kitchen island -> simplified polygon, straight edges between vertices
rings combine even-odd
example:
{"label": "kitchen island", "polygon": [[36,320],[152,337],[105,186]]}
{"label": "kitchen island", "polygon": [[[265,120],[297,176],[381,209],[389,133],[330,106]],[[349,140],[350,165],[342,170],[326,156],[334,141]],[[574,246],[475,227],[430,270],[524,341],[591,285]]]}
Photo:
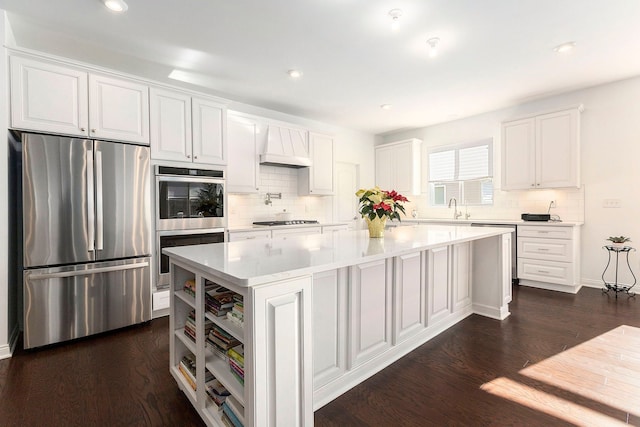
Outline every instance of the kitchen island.
{"label": "kitchen island", "polygon": [[[370,239],[365,230],[183,247],[164,249],[171,261],[171,328],[170,371],[207,425],[222,425],[223,412],[206,396],[205,375],[212,374],[232,393],[228,400],[247,426],[312,426],[314,411],[461,320],[474,313],[501,320],[509,315],[508,304],[511,300],[511,229],[435,225],[431,226],[402,226],[387,231],[384,239]],[[223,316],[218,317],[207,310],[204,285],[212,281],[234,292],[235,300],[243,300],[244,323],[240,326]],[[220,357],[206,342],[206,332],[212,324],[245,346],[242,370]],[[194,375],[190,382],[180,370],[180,359],[189,354],[195,359]],[[185,333],[191,311],[195,340],[189,339]],[[195,292],[190,294],[184,291],[185,282],[195,283]]]}

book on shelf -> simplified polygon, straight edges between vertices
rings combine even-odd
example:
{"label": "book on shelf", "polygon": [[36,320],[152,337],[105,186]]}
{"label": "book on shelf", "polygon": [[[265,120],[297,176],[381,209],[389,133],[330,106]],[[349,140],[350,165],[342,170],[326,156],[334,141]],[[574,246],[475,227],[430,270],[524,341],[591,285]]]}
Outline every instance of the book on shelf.
{"label": "book on shelf", "polygon": [[219,408],[225,400],[230,394],[230,393],[214,376],[214,378],[206,382],[206,392],[208,396],[214,403]]}
{"label": "book on shelf", "polygon": [[186,368],[181,364],[179,364],[178,368],[179,370],[182,374],[185,379],[194,391],[196,390],[196,382],[195,377],[193,377],[187,368]]}
{"label": "book on shelf", "polygon": [[231,395],[228,399],[227,404],[237,417],[239,421],[240,421],[243,425],[245,421],[244,418],[244,408],[236,398],[232,396]]}
{"label": "book on shelf", "polygon": [[230,400],[235,400],[233,396],[229,396],[222,406],[223,414],[227,416],[232,423],[234,427],[244,427],[244,417],[242,414],[242,421],[239,415],[232,408],[229,404]]}
{"label": "book on shelf", "polygon": [[[197,288],[195,279],[189,279],[184,282],[183,288],[184,292],[191,296],[195,298],[196,294],[196,290]],[[206,280],[205,281],[205,291],[209,289],[212,289],[217,286],[220,286],[210,281]]]}
{"label": "book on shelf", "polygon": [[234,425],[227,415],[223,412],[222,411],[221,417],[220,415],[221,420],[226,427],[235,427]]}
{"label": "book on shelf", "polygon": [[223,356],[222,358],[226,360],[227,358],[227,351],[231,348],[240,344],[240,342],[234,337],[228,333],[222,328],[214,324],[209,333],[207,337],[206,342],[211,346],[213,350],[219,349]]}
{"label": "book on shelf", "polygon": [[194,354],[189,353],[182,357],[179,363],[178,368],[192,388],[196,391],[196,360]]}
{"label": "book on shelf", "polygon": [[244,366],[244,346],[241,344],[236,346],[229,349],[228,353],[229,357],[233,359],[243,368]]}
{"label": "book on shelf", "polygon": [[205,291],[205,309],[218,318],[224,316],[231,310],[234,304],[234,293],[228,289],[216,284],[215,284]]}

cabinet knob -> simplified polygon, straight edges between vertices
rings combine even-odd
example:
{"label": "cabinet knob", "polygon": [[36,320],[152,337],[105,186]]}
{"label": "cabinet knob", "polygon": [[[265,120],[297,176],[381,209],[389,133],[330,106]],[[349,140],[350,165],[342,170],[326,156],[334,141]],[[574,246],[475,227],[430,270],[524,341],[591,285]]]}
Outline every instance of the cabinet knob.
{"label": "cabinet knob", "polygon": [[87,131],[86,130],[86,128],[83,127],[79,129],[82,131],[83,132]]}
{"label": "cabinet knob", "polygon": [[540,186],[540,184],[538,183],[535,185]]}
{"label": "cabinet knob", "polygon": [[534,187],[536,185],[532,183],[531,186],[532,187]]}
{"label": "cabinet knob", "polygon": [[185,157],[190,158],[191,158],[191,155],[188,155]]}
{"label": "cabinet knob", "polygon": [[91,132],[94,133],[96,132],[96,129],[91,129]]}
{"label": "cabinet knob", "polygon": [[195,156],[194,155],[194,159],[197,159],[199,157]]}
{"label": "cabinet knob", "polygon": [[259,190],[259,187],[254,188],[257,190]]}

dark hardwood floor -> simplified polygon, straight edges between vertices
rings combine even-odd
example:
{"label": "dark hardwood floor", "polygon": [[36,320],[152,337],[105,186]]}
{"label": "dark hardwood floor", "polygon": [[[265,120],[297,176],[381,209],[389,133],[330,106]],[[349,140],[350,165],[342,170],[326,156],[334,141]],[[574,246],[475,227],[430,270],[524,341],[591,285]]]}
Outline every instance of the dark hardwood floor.
{"label": "dark hardwood floor", "polygon": [[[474,315],[466,319],[316,412],[315,426],[437,426],[454,425],[477,426],[534,426],[571,425],[558,417],[488,392],[481,387],[492,380],[504,378],[577,404],[620,421],[640,426],[640,410],[630,413],[523,375],[522,368],[539,362],[622,325],[640,327],[640,299],[616,298],[601,294],[598,289],[583,289],[577,296],[516,286],[509,319],[501,322]],[[169,335],[167,317],[150,323],[34,351],[17,351],[13,358],[0,361],[0,426],[199,426],[203,424],[168,372]]]}

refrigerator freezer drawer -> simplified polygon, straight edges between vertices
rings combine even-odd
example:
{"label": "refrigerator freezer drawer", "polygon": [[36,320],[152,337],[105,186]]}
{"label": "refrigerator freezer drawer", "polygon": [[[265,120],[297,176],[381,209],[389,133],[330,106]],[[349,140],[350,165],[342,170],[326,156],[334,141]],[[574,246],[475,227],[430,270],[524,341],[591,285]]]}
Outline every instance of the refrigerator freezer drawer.
{"label": "refrigerator freezer drawer", "polygon": [[28,270],[24,271],[24,348],[32,348],[90,335],[151,320],[150,258],[131,259],[46,269]]}

